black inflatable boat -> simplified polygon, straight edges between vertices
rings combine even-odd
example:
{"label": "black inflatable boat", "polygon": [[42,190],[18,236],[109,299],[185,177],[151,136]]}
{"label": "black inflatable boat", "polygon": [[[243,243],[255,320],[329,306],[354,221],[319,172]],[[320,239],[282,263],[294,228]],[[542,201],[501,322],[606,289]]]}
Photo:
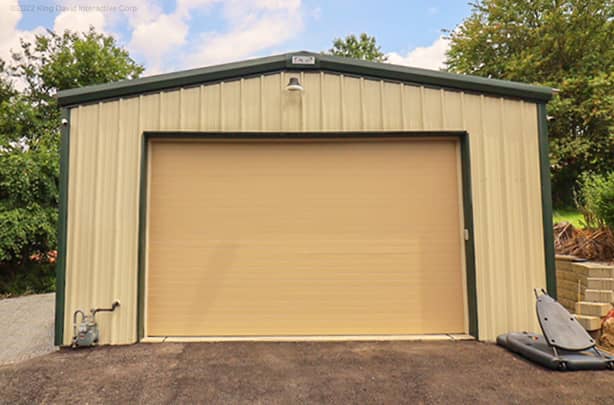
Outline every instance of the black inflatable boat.
{"label": "black inflatable boat", "polygon": [[614,370],[614,356],[598,349],[594,340],[576,319],[559,303],[541,289],[541,294],[535,289],[537,314],[543,335],[525,332],[500,335],[497,339],[498,344],[528,359],[551,369],[560,370],[601,370],[605,369]]}

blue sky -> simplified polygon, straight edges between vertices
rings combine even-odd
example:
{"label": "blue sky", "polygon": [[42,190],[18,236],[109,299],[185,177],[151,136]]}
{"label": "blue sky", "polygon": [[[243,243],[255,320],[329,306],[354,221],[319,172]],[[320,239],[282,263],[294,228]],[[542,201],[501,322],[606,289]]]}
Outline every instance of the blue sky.
{"label": "blue sky", "polygon": [[442,66],[443,56],[448,45],[442,37],[442,29],[452,29],[470,13],[470,6],[463,0],[400,1],[298,0],[2,0],[0,7],[0,57],[6,58],[11,48],[16,49],[20,36],[27,39],[46,28],[61,31],[65,29],[84,30],[90,25],[117,38],[118,42],[129,50],[132,56],[146,67],[146,75],[202,66],[296,50],[322,51],[330,48],[332,39],[348,34],[365,32],[375,36],[390,62],[435,69]]}

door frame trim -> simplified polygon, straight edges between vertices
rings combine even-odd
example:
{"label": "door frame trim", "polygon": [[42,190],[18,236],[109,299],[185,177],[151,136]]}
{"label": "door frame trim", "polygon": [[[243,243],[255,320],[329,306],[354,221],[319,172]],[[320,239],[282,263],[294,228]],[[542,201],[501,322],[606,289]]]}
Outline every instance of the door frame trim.
{"label": "door frame trim", "polygon": [[149,158],[148,154],[150,141],[156,139],[175,140],[277,140],[308,139],[321,140],[326,139],[389,138],[440,138],[445,137],[458,139],[460,143],[461,155],[461,169],[464,227],[467,231],[469,237],[465,241],[466,294],[467,298],[469,334],[477,339],[479,335],[478,324],[477,297],[475,259],[474,232],[469,132],[465,131],[395,131],[339,132],[210,132],[174,131],[145,131],[142,136],[141,143],[141,150],[139,200],[138,270],[137,313],[137,340],[142,341],[145,337],[145,317],[146,271],[148,195]]}

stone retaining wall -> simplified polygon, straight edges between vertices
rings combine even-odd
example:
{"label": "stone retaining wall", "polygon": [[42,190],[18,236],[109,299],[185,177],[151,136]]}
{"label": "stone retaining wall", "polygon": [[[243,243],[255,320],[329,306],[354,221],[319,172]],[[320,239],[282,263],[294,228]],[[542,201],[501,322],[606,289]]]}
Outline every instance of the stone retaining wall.
{"label": "stone retaining wall", "polygon": [[555,260],[556,264],[557,290],[557,299],[562,305],[573,313],[575,309],[576,302],[585,300],[585,291],[587,287],[587,277],[612,277],[613,266],[581,260],[571,256],[557,255]]}
{"label": "stone retaining wall", "polygon": [[586,290],[588,273],[588,268],[583,265],[587,262],[578,262],[578,259],[572,256],[557,255],[555,260],[556,264],[557,294],[557,300],[567,309],[574,314],[575,310],[575,303],[584,300],[584,291]]}

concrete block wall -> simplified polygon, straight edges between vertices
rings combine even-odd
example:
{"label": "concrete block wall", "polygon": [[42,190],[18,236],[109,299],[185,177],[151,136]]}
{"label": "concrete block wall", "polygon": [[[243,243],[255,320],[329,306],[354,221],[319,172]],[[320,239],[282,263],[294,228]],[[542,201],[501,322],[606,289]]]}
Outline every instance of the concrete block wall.
{"label": "concrete block wall", "polygon": [[[588,269],[584,266],[578,265],[583,263],[579,263],[577,258],[570,256],[557,255],[555,260],[556,264],[557,294],[557,299],[565,308],[571,312],[575,312],[575,306],[576,302],[584,300],[584,296],[587,285]],[[580,289],[577,288],[580,283]]]}
{"label": "concrete block wall", "polygon": [[614,292],[614,266],[601,263],[582,261],[570,256],[556,256],[557,290],[558,301],[571,312],[576,314],[576,318],[587,330],[592,331],[600,329],[602,317],[606,315],[612,307]]}

